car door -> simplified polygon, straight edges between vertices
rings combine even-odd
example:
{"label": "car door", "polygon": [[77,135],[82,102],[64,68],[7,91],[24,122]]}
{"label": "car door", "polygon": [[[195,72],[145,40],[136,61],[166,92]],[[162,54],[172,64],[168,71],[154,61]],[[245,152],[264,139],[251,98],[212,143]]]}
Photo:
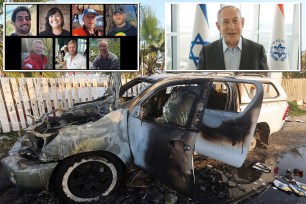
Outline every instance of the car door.
{"label": "car door", "polygon": [[243,163],[248,153],[254,133],[262,104],[263,96],[263,88],[260,82],[248,80],[226,79],[219,79],[219,81],[228,84],[228,96],[227,101],[235,101],[239,94],[237,87],[243,83],[252,84],[256,90],[256,93],[252,100],[244,110],[240,112],[236,112],[231,110],[219,110],[208,108],[205,111],[202,121],[201,129],[196,139],[195,151],[200,154],[223,162],[236,167],[240,167]]}
{"label": "car door", "polygon": [[134,106],[129,117],[128,126],[129,124],[129,137],[131,150],[135,164],[143,169],[149,174],[159,179],[167,185],[184,193],[193,198],[194,179],[193,164],[193,157],[195,138],[198,134],[199,128],[212,83],[211,80],[198,80],[197,83],[190,82],[186,83],[167,84],[160,87],[153,86],[148,94]]}

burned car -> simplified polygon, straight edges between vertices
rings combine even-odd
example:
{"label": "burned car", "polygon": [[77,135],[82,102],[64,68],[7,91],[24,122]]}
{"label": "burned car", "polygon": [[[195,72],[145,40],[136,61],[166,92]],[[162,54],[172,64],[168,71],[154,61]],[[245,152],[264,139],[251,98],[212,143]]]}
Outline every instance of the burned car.
{"label": "burned car", "polygon": [[[137,78],[122,86],[119,94],[121,102],[120,107],[113,111],[109,111],[116,97],[112,96],[106,96],[95,101],[79,104],[67,111],[59,118],[50,117],[46,114],[35,124],[25,130],[26,134],[15,143],[8,155],[1,162],[8,177],[18,186],[45,189],[53,189],[58,196],[68,202],[89,202],[94,201],[115,191],[123,183],[125,172],[134,165],[142,169],[150,175],[155,177],[169,186],[193,198],[194,194],[194,183],[193,152],[204,155],[237,167],[242,165],[248,152],[254,133],[263,98],[263,89],[261,83],[255,81],[194,75],[153,75],[155,76]],[[256,91],[252,100],[247,107],[240,111],[237,93],[232,91],[242,83],[253,84]],[[95,113],[91,118],[89,113]]]}

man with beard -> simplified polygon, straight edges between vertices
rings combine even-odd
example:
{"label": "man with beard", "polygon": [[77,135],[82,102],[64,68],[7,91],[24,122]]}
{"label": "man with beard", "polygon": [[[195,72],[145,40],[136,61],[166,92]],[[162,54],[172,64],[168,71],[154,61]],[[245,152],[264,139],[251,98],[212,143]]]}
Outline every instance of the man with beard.
{"label": "man with beard", "polygon": [[89,8],[84,10],[82,19],[84,23],[83,27],[72,29],[72,35],[75,36],[101,36],[102,34],[96,27],[96,19],[99,14],[93,9]]}
{"label": "man with beard", "polygon": [[108,36],[137,36],[137,28],[129,23],[130,22],[126,21],[126,12],[124,8],[122,6],[118,5],[114,5],[113,16],[114,26],[112,31],[108,33]]}
{"label": "man with beard", "polygon": [[201,70],[268,70],[267,58],[266,56],[264,47],[262,45],[242,37],[242,30],[244,26],[244,20],[239,9],[233,6],[223,6],[218,12],[216,25],[220,33],[222,34],[222,38],[216,41],[203,46],[199,56],[199,60],[198,69]]}
{"label": "man with beard", "polygon": [[46,66],[48,59],[46,58],[48,57],[42,54],[42,53],[44,46],[43,42],[40,40],[34,40],[32,45],[32,49],[31,50],[28,58],[24,61],[24,65],[23,69],[45,69],[45,64]]}
{"label": "man with beard", "polygon": [[108,42],[105,40],[103,40],[99,42],[98,45],[100,51],[100,55],[97,56],[94,60],[92,65],[92,69],[109,70],[115,70],[120,69],[119,66],[119,64],[118,57],[114,54],[108,51]]}
{"label": "man with beard", "polygon": [[72,40],[71,39],[68,43],[69,58],[68,56],[67,61],[65,68],[66,69],[86,69],[86,58],[82,55],[78,53],[78,45],[76,41]]}
{"label": "man with beard", "polygon": [[11,19],[12,17],[12,23],[15,29],[15,33],[12,33],[11,36],[32,36],[31,32],[30,34],[31,24],[31,17],[30,10],[25,6],[19,6],[13,11]]}

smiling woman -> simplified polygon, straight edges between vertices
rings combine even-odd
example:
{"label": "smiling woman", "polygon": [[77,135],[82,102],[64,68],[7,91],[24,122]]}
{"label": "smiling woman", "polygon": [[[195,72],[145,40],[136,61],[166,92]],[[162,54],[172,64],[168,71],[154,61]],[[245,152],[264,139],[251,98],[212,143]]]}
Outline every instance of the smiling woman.
{"label": "smiling woman", "polygon": [[[39,25],[40,31],[39,36],[69,36],[71,32],[67,31],[70,30],[70,16],[68,15],[70,11],[69,5],[39,5],[39,9],[43,11],[41,13],[39,16]],[[48,15],[44,16],[46,12],[47,14]]]}

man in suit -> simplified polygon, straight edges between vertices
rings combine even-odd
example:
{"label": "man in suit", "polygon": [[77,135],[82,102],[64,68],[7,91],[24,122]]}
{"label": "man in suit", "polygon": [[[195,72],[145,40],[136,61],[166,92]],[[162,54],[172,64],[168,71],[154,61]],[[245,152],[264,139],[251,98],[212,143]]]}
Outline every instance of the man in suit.
{"label": "man in suit", "polygon": [[198,67],[199,70],[268,70],[267,59],[265,52],[265,50],[263,46],[250,40],[246,39],[241,36],[242,30],[244,26],[244,20],[239,9],[233,6],[226,6],[221,8],[218,12],[218,22],[216,22],[216,25],[223,38],[211,43],[204,46],[203,47],[200,53]]}

